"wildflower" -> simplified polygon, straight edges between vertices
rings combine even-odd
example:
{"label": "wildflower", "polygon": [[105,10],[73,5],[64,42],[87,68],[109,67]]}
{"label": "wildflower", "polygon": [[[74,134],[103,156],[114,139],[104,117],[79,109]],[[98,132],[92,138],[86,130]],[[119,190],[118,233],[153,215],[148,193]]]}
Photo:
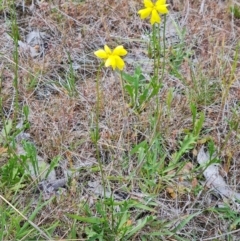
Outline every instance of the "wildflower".
{"label": "wildflower", "polygon": [[155,23],[159,23],[161,22],[161,18],[160,18],[159,14],[166,14],[168,13],[168,9],[167,8],[168,4],[166,4],[166,0],[157,0],[155,4],[150,0],[144,0],[144,4],[145,8],[138,11],[138,15],[139,13],[142,20],[143,19],[147,18],[150,14],[151,16],[150,22],[152,26]]}
{"label": "wildflower", "polygon": [[125,64],[121,56],[125,56],[127,53],[123,46],[118,46],[112,51],[106,44],[104,47],[104,50],[102,49],[99,50],[94,52],[95,55],[99,58],[103,59],[105,62],[105,66],[107,67],[112,66],[112,67],[114,71],[116,67],[117,68],[121,70],[124,68]]}

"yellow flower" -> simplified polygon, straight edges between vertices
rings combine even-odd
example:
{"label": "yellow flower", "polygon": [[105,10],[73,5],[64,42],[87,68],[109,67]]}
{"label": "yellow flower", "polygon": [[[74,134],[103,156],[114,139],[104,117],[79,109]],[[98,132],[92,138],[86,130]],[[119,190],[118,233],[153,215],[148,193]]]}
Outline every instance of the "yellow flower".
{"label": "yellow flower", "polygon": [[124,68],[125,64],[121,57],[121,56],[125,56],[127,53],[123,46],[118,46],[112,51],[106,44],[104,47],[104,50],[102,49],[99,50],[94,52],[95,55],[99,58],[103,59],[105,61],[105,65],[106,67],[113,66],[111,67],[115,70],[117,68],[121,70]]}
{"label": "yellow flower", "polygon": [[166,4],[166,0],[157,0],[155,4],[150,0],[144,0],[144,4],[145,8],[138,11],[138,15],[139,13],[142,20],[143,19],[147,18],[150,14],[151,16],[150,22],[152,26],[155,23],[160,23],[161,19],[159,15],[160,14],[166,14],[168,13],[168,9],[167,8],[168,4]]}

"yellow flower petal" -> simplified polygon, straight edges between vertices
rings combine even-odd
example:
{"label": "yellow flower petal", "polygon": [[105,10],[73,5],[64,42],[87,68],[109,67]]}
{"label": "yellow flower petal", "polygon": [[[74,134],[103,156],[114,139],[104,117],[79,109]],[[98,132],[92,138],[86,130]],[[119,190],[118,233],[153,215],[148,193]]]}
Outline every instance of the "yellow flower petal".
{"label": "yellow flower petal", "polygon": [[138,11],[138,14],[140,14],[141,19],[145,19],[146,18],[151,14],[152,10],[152,8],[144,8],[146,9],[142,9]]}
{"label": "yellow flower petal", "polygon": [[112,56],[111,58],[112,58],[111,62],[113,63],[111,65],[112,67],[114,71],[117,65],[116,60],[116,56]]}
{"label": "yellow flower petal", "polygon": [[168,13],[169,12],[167,8],[168,5],[167,4],[163,5],[157,5],[156,3],[156,8],[159,13],[164,14]]}
{"label": "yellow flower petal", "polygon": [[159,0],[154,4],[157,5],[165,5],[166,4],[166,0]]}
{"label": "yellow flower petal", "polygon": [[104,47],[105,52],[110,55],[112,52],[110,48],[106,45]]}
{"label": "yellow flower petal", "polygon": [[154,5],[151,0],[144,0],[144,6],[147,8],[153,8]]}
{"label": "yellow flower petal", "polygon": [[123,46],[117,46],[113,51],[113,55],[124,56],[128,53],[127,52],[124,48]]}
{"label": "yellow flower petal", "polygon": [[123,69],[125,65],[124,61],[122,60],[123,59],[118,56],[115,56],[116,67],[121,70],[123,70]]}
{"label": "yellow flower petal", "polygon": [[110,56],[105,63],[106,68],[107,67],[112,66],[112,67],[115,71],[116,65],[116,61],[115,56]]}
{"label": "yellow flower petal", "polygon": [[111,58],[110,57],[106,60],[105,65],[105,67],[107,67],[111,66]]}
{"label": "yellow flower petal", "polygon": [[159,15],[157,11],[158,10],[153,9],[150,21],[151,25],[153,25],[155,23],[160,23],[161,20]]}
{"label": "yellow flower petal", "polygon": [[108,57],[106,52],[102,49],[99,50],[94,52],[94,53],[98,58],[105,59]]}

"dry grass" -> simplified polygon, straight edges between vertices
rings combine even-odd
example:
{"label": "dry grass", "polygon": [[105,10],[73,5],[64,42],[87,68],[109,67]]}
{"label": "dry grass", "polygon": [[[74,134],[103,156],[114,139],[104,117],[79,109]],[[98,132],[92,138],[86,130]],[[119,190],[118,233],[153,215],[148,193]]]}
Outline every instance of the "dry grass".
{"label": "dry grass", "polygon": [[[96,76],[98,63],[92,52],[106,44],[112,47],[121,43],[129,52],[126,62],[126,72],[131,72],[138,63],[147,62],[146,46],[142,38],[150,28],[148,22],[139,20],[137,12],[142,5],[141,0],[103,0],[63,1],[40,1],[31,8],[31,1],[26,1],[25,12],[22,5],[24,1],[17,1],[17,19],[21,40],[25,43],[27,35],[34,29],[47,34],[40,44],[32,45],[40,54],[34,58],[26,51],[20,48],[18,73],[20,104],[29,106],[30,112],[29,118],[30,128],[26,131],[37,148],[38,155],[50,163],[54,157],[61,156],[57,175],[59,179],[70,169],[82,167],[76,179],[77,184],[73,183],[44,208],[38,215],[34,223],[49,227],[57,220],[61,221],[52,236],[57,239],[68,238],[73,222],[65,213],[81,213],[79,203],[88,202],[95,213],[94,204],[99,197],[92,194],[88,186],[88,181],[102,181],[98,172],[93,170],[97,165],[96,149],[90,136],[94,125],[96,102]],[[195,152],[202,143],[205,138],[211,137],[217,147],[223,168],[227,175],[229,185],[238,191],[240,172],[239,129],[230,130],[229,120],[239,124],[240,82],[240,65],[238,60],[236,73],[230,78],[237,43],[240,38],[240,20],[233,17],[228,9],[235,1],[176,0],[178,1],[169,1],[171,16],[181,29],[185,28],[184,51],[190,51],[189,61],[183,60],[180,66],[183,80],[173,75],[168,64],[162,90],[159,95],[162,113],[157,131],[162,135],[162,146],[168,160],[173,152],[179,149],[179,141],[187,129],[192,127],[192,115],[189,107],[190,103],[195,103],[198,110],[205,114],[205,118],[203,130],[195,149],[187,154],[184,158],[197,167]],[[100,81],[101,89],[99,126],[100,130],[99,150],[107,180],[107,186],[112,190],[139,200],[144,200],[141,176],[131,176],[137,165],[136,157],[128,160],[129,154],[133,147],[144,140],[150,141],[152,134],[152,126],[149,119],[153,112],[154,101],[138,116],[123,101],[119,76],[110,70],[102,70]],[[196,196],[193,191],[193,186],[173,199],[166,190],[167,184],[163,184],[157,193],[150,193],[158,205],[155,209],[158,219],[170,221],[170,229],[175,227],[184,219],[184,215],[201,210],[201,214],[195,217],[177,233],[187,240],[215,240],[227,240],[223,234],[230,232],[229,226],[230,220],[223,219],[218,213],[207,211],[221,203],[221,198],[214,197],[209,190],[203,188]],[[13,58],[14,44],[10,36],[9,8],[7,7],[0,12],[0,49],[1,93],[3,112],[6,118],[13,118]],[[29,200],[37,200],[39,195],[23,189],[19,195],[19,201],[13,204],[20,210],[29,205]],[[69,98],[69,91],[64,87],[70,68],[71,61],[75,71],[76,95]],[[171,50],[174,41],[179,41],[175,30],[167,29],[167,57],[171,58]],[[169,117],[165,105],[167,92],[171,86],[175,90]],[[77,228],[77,238],[85,241],[84,225]],[[229,234],[229,240],[238,240],[240,231]],[[179,181],[178,177],[172,177],[171,183],[174,187]],[[149,64],[145,73],[151,72],[151,62]],[[140,235],[130,240],[140,240]],[[196,175],[200,184],[200,176]],[[163,240],[157,236],[155,240]],[[149,231],[147,227],[144,233]]]}

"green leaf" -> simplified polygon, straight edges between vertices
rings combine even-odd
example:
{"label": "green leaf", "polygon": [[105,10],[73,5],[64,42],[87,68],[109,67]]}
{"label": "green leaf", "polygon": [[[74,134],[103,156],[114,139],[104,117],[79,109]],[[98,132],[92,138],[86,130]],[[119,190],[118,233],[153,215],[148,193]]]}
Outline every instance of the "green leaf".
{"label": "green leaf", "polygon": [[145,140],[141,142],[137,145],[131,150],[130,154],[133,155],[136,153],[138,153],[140,148],[142,148],[146,149],[147,145],[147,141]]}
{"label": "green leaf", "polygon": [[53,172],[53,170],[57,165],[61,158],[60,156],[56,156],[58,157],[54,157],[50,164],[50,165],[47,172],[45,176],[46,179],[52,170]]}
{"label": "green leaf", "polygon": [[[51,202],[52,202],[53,198],[50,199],[43,203],[42,204],[39,202],[32,213],[28,219],[29,221],[33,221],[43,208],[44,207]],[[29,232],[28,228],[31,224],[26,220],[24,223],[24,224],[21,228],[18,233],[18,238],[22,238],[23,237]],[[46,233],[46,230],[45,231]]]}
{"label": "green leaf", "polygon": [[198,213],[194,213],[190,215],[187,215],[181,218],[182,219],[175,229],[172,231],[175,233],[181,230],[187,223],[191,221],[191,219],[195,217],[196,216],[197,216],[202,212],[196,212]]}
{"label": "green leaf", "polygon": [[193,134],[190,134],[185,136],[183,141],[181,142],[181,146],[179,151],[176,153],[174,153],[173,161],[174,163],[178,162],[178,161],[184,153],[186,153],[188,150],[193,148],[193,146],[196,142],[196,136],[193,136]]}
{"label": "green leaf", "polygon": [[103,218],[93,217],[84,217],[73,214],[68,214],[66,215],[76,220],[88,223],[95,224],[101,224],[105,221],[104,220]]}
{"label": "green leaf", "polygon": [[192,104],[191,102],[190,107],[192,114],[192,118],[193,126],[194,128],[195,124],[197,113],[197,109],[195,104],[193,102]]}
{"label": "green leaf", "polygon": [[132,84],[135,80],[135,76],[132,76],[123,72],[122,75],[123,79],[125,80],[130,84]]}
{"label": "green leaf", "polygon": [[126,234],[125,238],[127,239],[134,235],[135,234],[145,226],[146,224],[154,219],[152,216],[148,216],[146,217],[138,220],[136,225],[126,232]]}
{"label": "green leaf", "polygon": [[233,15],[236,19],[240,19],[240,7],[239,7],[235,5],[233,6],[231,6],[230,9],[231,13],[233,13]]}
{"label": "green leaf", "polygon": [[194,129],[193,134],[194,132],[195,137],[198,137],[202,128],[205,117],[203,113],[201,112],[202,113],[198,113],[200,114],[200,118],[199,119],[195,121]]}
{"label": "green leaf", "polygon": [[147,206],[141,203],[135,202],[131,204],[130,207],[138,208],[143,210],[152,212],[156,212],[156,210]]}
{"label": "green leaf", "polygon": [[25,120],[27,120],[29,115],[29,107],[26,105],[23,106],[23,111],[25,118]]}
{"label": "green leaf", "polygon": [[118,230],[122,229],[125,225],[128,219],[129,219],[129,215],[131,215],[127,212],[129,211],[125,211],[121,216],[121,217],[118,224],[117,223],[117,228]]}
{"label": "green leaf", "polygon": [[148,98],[149,101],[150,99],[158,94],[160,87],[160,85],[158,85],[154,87],[151,93]]}
{"label": "green leaf", "polygon": [[4,143],[4,141],[10,132],[12,128],[12,121],[10,118],[5,124],[5,126],[2,130],[0,134],[0,143]]}
{"label": "green leaf", "polygon": [[134,91],[132,87],[128,85],[125,85],[125,88],[129,95],[130,95],[131,99],[134,99]]}
{"label": "green leaf", "polygon": [[149,89],[145,89],[143,93],[143,94],[140,95],[139,100],[141,106],[147,99],[150,99],[146,97],[148,97],[148,95]]}
{"label": "green leaf", "polygon": [[137,66],[135,70],[134,75],[140,77],[138,76],[142,75],[142,72],[140,66]]}

